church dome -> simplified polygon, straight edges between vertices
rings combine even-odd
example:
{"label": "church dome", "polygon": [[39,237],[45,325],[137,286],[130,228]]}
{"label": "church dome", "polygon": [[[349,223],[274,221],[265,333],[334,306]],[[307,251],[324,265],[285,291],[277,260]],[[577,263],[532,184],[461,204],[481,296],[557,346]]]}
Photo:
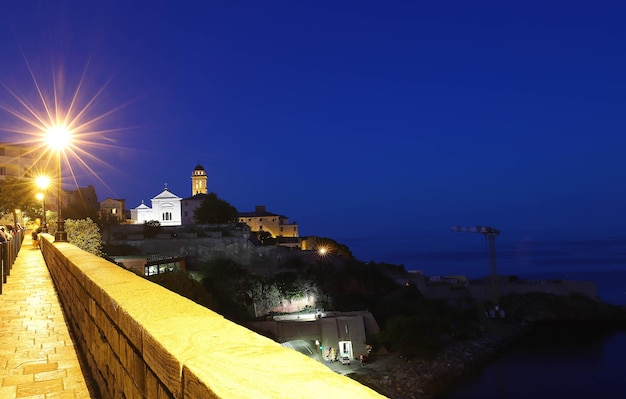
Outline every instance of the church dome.
{"label": "church dome", "polygon": [[198,171],[200,170],[205,171],[204,167],[202,166],[198,163],[198,164],[194,169],[194,170],[198,170]]}

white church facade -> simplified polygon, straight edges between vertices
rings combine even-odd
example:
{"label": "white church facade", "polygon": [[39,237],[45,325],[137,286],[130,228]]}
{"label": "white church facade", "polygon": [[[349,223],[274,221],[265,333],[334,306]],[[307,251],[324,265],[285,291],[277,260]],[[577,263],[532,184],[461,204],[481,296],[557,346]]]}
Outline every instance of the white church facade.
{"label": "white church facade", "polygon": [[192,189],[193,197],[185,198],[185,205],[189,207],[185,209],[185,217],[183,218],[182,204],[183,199],[173,193],[167,188],[167,184],[161,193],[151,199],[151,207],[149,207],[143,202],[137,207],[130,210],[132,223],[138,224],[142,224],[149,221],[158,221],[161,226],[182,226],[185,219],[185,224],[192,224],[192,218],[193,212],[207,193],[207,176],[203,167],[199,163],[194,170],[192,177]]}
{"label": "white church facade", "polygon": [[161,226],[179,226],[182,224],[181,213],[181,200],[183,199],[170,192],[167,187],[158,195],[151,199],[151,208],[147,206],[143,203],[136,208],[131,210],[131,219],[135,223],[142,224],[148,221],[158,221]]}

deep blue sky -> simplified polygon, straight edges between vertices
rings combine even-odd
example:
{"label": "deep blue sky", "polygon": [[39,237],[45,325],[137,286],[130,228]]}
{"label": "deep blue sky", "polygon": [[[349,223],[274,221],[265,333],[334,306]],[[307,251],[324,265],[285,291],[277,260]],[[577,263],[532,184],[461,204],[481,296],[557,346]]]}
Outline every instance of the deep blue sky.
{"label": "deep blue sky", "polygon": [[[93,116],[123,106],[98,122],[99,129],[122,129],[94,140],[114,146],[89,150],[111,166],[87,161],[109,188],[87,173],[77,175],[80,185],[94,184],[100,200],[110,197],[125,198],[130,209],[160,193],[166,181],[173,192],[182,197],[190,196],[190,175],[199,160],[209,175],[209,189],[244,212],[260,204],[299,223],[301,234],[350,239],[413,232],[449,237],[451,225],[491,225],[513,238],[531,235],[624,236],[626,193],[626,119],[626,9],[622,2],[561,2],[371,1],[125,1],[23,1],[4,4],[0,25],[0,81],[34,103],[37,99],[26,66],[26,59],[43,86],[52,87],[48,74],[53,67],[63,71],[68,92],[83,71],[87,71],[82,93],[88,97],[105,87],[92,108]],[[0,126],[13,126],[16,118],[0,113]],[[0,98],[11,103],[6,91]]]}

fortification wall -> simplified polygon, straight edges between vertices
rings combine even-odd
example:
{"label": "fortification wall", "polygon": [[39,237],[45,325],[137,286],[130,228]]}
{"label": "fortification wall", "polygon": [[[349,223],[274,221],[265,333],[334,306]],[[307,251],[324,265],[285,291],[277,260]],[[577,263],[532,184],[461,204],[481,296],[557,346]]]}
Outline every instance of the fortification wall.
{"label": "fortification wall", "polygon": [[276,258],[281,254],[285,253],[289,249],[272,246],[254,246],[247,238],[241,237],[202,237],[198,238],[172,237],[166,237],[136,240],[119,240],[111,241],[112,244],[127,244],[141,249],[142,253],[169,254],[187,255],[192,265],[195,263],[200,264],[209,260],[217,258],[226,258],[231,259],[243,265],[249,265],[266,258],[271,257]]}
{"label": "fortification wall", "polygon": [[384,398],[381,395],[349,378],[338,375],[322,364],[231,322],[211,311],[113,264],[67,243],[52,243],[45,236],[42,242],[42,252],[49,268],[77,346],[84,357],[103,398],[149,399],[160,398],[238,398],[303,398],[335,397]]}

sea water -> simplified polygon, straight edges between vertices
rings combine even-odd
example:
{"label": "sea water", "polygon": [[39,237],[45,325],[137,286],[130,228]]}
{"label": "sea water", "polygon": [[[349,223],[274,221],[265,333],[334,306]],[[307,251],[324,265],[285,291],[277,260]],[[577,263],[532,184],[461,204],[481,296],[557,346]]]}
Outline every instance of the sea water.
{"label": "sea water", "polygon": [[461,384],[439,399],[471,399],[476,398],[489,399],[506,398],[510,399],[523,398],[557,398],[580,399],[595,398],[611,399],[625,398],[626,388],[626,331],[587,331],[583,333],[576,331],[554,333],[544,332],[526,340],[487,366],[475,377]]}
{"label": "sea water", "polygon": [[[503,275],[515,275],[521,278],[534,279],[559,279],[591,281],[595,283],[601,300],[615,304],[626,305],[626,239],[598,239],[542,240],[523,237],[515,240],[496,239],[496,255],[497,273]],[[358,260],[403,264],[406,270],[418,270],[429,276],[464,275],[470,278],[478,278],[490,274],[489,249],[487,244],[480,234],[449,233],[451,235],[431,236],[412,236],[356,238],[346,238],[338,241],[347,245]]]}
{"label": "sea water", "polygon": [[[573,327],[568,330],[543,331],[511,349],[482,370],[477,375],[454,389],[444,399],[495,398],[566,398],[571,399],[594,398],[626,398],[626,331],[594,331],[592,325],[584,331]],[[521,278],[536,279],[569,279],[595,282],[600,300],[618,305],[626,305],[626,239],[591,239],[539,240],[523,237],[516,240],[496,239],[497,273],[504,275],[516,275]],[[434,238],[430,236],[359,238],[348,238],[343,241],[359,260],[403,264],[407,270],[420,270],[426,275],[465,275],[471,278],[481,277],[490,273],[488,244],[470,235],[456,235]]]}

